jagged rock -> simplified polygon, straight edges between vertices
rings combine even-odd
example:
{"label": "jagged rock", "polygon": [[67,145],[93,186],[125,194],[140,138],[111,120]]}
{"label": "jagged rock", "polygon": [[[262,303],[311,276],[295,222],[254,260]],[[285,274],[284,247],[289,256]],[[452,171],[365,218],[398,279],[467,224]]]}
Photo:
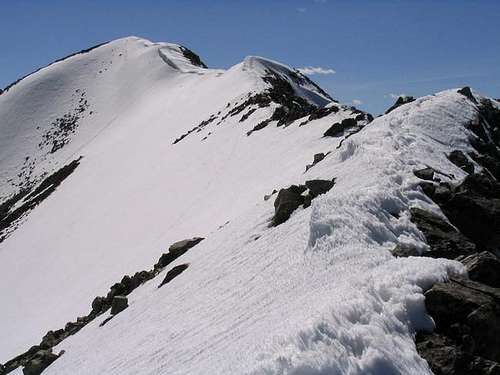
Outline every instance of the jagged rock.
{"label": "jagged rock", "polygon": [[399,96],[395,103],[388,109],[386,110],[385,114],[387,114],[394,110],[395,109],[403,105],[414,101],[415,100],[414,97],[410,96]]}
{"label": "jagged rock", "polygon": [[451,340],[445,336],[434,333],[430,334],[425,334],[419,333],[416,338],[417,344],[417,349],[422,358],[426,360],[434,374],[439,375],[500,375],[500,366],[495,362],[487,360],[478,356],[474,356],[459,347]]}
{"label": "jagged rock", "polygon": [[338,123],[333,124],[324,134],[323,137],[335,137],[341,135],[344,131],[357,125],[357,121],[353,118],[347,118]]}
{"label": "jagged rock", "polygon": [[273,218],[273,225],[278,225],[286,221],[297,208],[304,203],[304,198],[301,194],[306,190],[306,187],[302,185],[301,186],[293,185],[288,188],[280,190],[274,203],[275,210],[275,214]]}
{"label": "jagged rock", "polygon": [[153,266],[157,273],[161,268],[163,268],[172,262],[180,256],[203,240],[205,238],[197,237],[193,237],[195,238],[182,240],[175,243],[170,246],[168,253],[163,253],[158,262]]}
{"label": "jagged rock", "polygon": [[315,198],[319,195],[323,194],[327,192],[334,186],[335,182],[335,180],[323,180],[318,179],[314,180],[309,180],[305,182],[306,187],[309,189],[309,194],[313,200]]}
{"label": "jagged rock", "polygon": [[473,174],[466,177],[462,184],[455,189],[455,194],[440,207],[453,225],[457,227],[460,231],[478,245],[485,249],[495,250],[500,242],[500,185],[495,181],[483,173],[484,174]]}
{"label": "jagged rock", "polygon": [[434,177],[434,169],[429,167],[427,167],[425,168],[413,171],[413,172],[415,176],[421,179],[426,180],[432,181]]}
{"label": "jagged rock", "polygon": [[500,361],[500,304],[500,289],[493,288],[467,279],[453,279],[448,282],[435,284],[430,290],[425,293],[425,302],[428,313],[432,316],[436,323],[436,329],[438,333],[444,334],[461,344],[460,340],[465,335],[470,335],[472,344],[468,346],[474,354],[496,362]]}
{"label": "jagged rock", "polygon": [[467,173],[470,174],[474,173],[474,167],[473,163],[470,162],[467,157],[462,151],[458,150],[454,150],[448,155],[448,159],[454,164],[463,170]]}
{"label": "jagged rock", "polygon": [[38,375],[42,373],[45,369],[59,357],[62,353],[58,355],[52,352],[52,350],[40,350],[28,361],[23,369],[23,375]]}
{"label": "jagged rock", "polygon": [[168,283],[183,272],[188,268],[189,264],[182,264],[172,268],[172,269],[168,271],[164,279],[160,284],[158,287],[159,288]]}
{"label": "jagged rock", "polygon": [[461,255],[469,255],[476,252],[476,246],[466,237],[459,232],[451,225],[438,216],[427,211],[417,208],[411,208],[411,221],[416,224],[417,228],[422,231],[430,248],[429,252],[425,253],[426,256],[437,258],[443,258],[454,259]]}
{"label": "jagged rock", "polygon": [[470,152],[469,155],[473,160],[484,168],[488,170],[497,180],[500,180],[500,156],[496,158],[488,154],[482,155],[477,154],[473,152]]}
{"label": "jagged rock", "polygon": [[128,301],[127,297],[123,296],[115,296],[113,299],[111,307],[111,315],[115,315],[119,313],[128,307]]}
{"label": "jagged rock", "polygon": [[55,346],[61,342],[68,335],[66,335],[64,330],[62,329],[58,329],[60,330],[52,331],[52,330],[47,332],[45,336],[43,337],[41,342],[39,346],[40,346],[41,349],[49,349]]}
{"label": "jagged rock", "polygon": [[326,154],[322,153],[318,153],[313,156],[313,160],[312,164],[310,164],[306,165],[306,172],[315,165],[321,161],[325,158]]}
{"label": "jagged rock", "polygon": [[96,314],[102,311],[105,306],[106,300],[106,299],[107,298],[98,296],[99,297],[95,297],[92,303],[92,312],[96,313]]}
{"label": "jagged rock", "polygon": [[423,181],[425,182],[421,182],[419,185],[424,193],[428,196],[432,198],[434,196],[436,189],[436,185],[434,184],[435,183]]}
{"label": "jagged rock", "polygon": [[76,333],[83,328],[86,324],[86,322],[81,322],[83,321],[77,322],[79,321],[75,322],[70,322],[66,323],[64,330],[67,336],[72,335]]}
{"label": "jagged rock", "polygon": [[500,288],[500,260],[492,253],[485,251],[484,252],[473,254],[460,260],[466,267],[468,272],[469,277],[471,280],[479,282],[495,288]]}
{"label": "jagged rock", "polygon": [[477,101],[473,95],[471,90],[470,87],[467,86],[460,89],[457,91],[458,93],[463,95],[475,103],[477,103]]}

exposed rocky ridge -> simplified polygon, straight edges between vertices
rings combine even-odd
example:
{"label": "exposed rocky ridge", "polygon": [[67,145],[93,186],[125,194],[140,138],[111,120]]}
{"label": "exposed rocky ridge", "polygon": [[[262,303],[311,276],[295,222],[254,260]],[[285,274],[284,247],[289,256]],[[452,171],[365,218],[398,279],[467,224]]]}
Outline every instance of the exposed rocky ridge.
{"label": "exposed rocky ridge", "polygon": [[81,157],[72,161],[44,179],[35,187],[27,186],[18,193],[6,200],[0,204],[0,243],[7,238],[10,233],[15,230],[20,220],[26,215],[35,207],[51,194],[77,167],[80,163]]}
{"label": "exposed rocky ridge", "polygon": [[385,114],[387,114],[391,112],[395,109],[405,104],[413,102],[416,99],[412,96],[399,96],[396,101],[390,108],[386,110]]}
{"label": "exposed rocky ridge", "polygon": [[[96,318],[111,309],[111,316],[104,320],[101,325],[105,324],[128,306],[126,296],[138,287],[156,276],[167,266],[203,240],[200,236],[176,242],[169,247],[168,252],[162,254],[151,270],[138,271],[132,276],[126,275],[118,282],[112,285],[106,297],[98,296],[92,301],[90,314],[77,318],[76,322],[68,322],[63,329],[53,330],[48,331],[39,344],[33,346],[27,351],[0,365],[0,375],[6,375],[20,366],[24,366],[23,373],[37,375],[64,353],[53,354],[52,349],[66,338],[76,333]],[[158,288],[169,282],[188,268],[187,263],[172,268],[166,275],[164,280],[159,284]]]}

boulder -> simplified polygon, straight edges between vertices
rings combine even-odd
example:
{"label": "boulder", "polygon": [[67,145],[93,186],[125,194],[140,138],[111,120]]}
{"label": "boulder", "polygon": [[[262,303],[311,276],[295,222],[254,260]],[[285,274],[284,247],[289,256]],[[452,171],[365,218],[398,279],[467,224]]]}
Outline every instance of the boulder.
{"label": "boulder", "polygon": [[413,171],[413,172],[415,176],[421,179],[426,180],[432,181],[434,177],[434,169],[429,167],[427,167],[425,168]]}
{"label": "boulder", "polygon": [[201,242],[205,238],[197,237],[193,237],[195,238],[187,239],[176,242],[169,247],[168,253],[163,253],[158,262],[154,266],[155,270],[159,273],[159,269],[163,268],[172,262],[180,256],[196,245]]}
{"label": "boulder", "polygon": [[484,251],[484,252],[473,254],[460,260],[466,267],[468,272],[469,278],[474,281],[480,282],[489,286],[496,288],[500,288],[500,260],[490,252]]}
{"label": "boulder", "polygon": [[433,213],[417,208],[410,209],[411,216],[411,220],[424,235],[431,250],[424,255],[435,258],[443,258],[454,259],[461,255],[469,255],[476,252],[476,246],[471,241],[443,219]]}
{"label": "boulder", "polygon": [[325,158],[326,154],[322,153],[318,153],[313,156],[313,160],[312,164],[310,164],[306,165],[306,172],[315,165],[321,161]]}
{"label": "boulder", "polygon": [[63,329],[58,329],[60,330],[52,331],[52,330],[47,332],[45,336],[43,337],[41,342],[39,346],[41,347],[39,348],[46,350],[51,348],[57,345],[58,344],[66,337],[65,332]]}
{"label": "boulder", "polygon": [[96,314],[100,313],[106,306],[105,307],[106,302],[106,298],[104,297],[98,296],[96,297],[95,297],[92,303],[92,312]]}
{"label": "boulder", "polygon": [[497,363],[478,356],[471,355],[466,349],[461,346],[457,346],[455,342],[445,336],[434,333],[428,334],[419,333],[416,338],[418,354],[428,362],[429,366],[434,374],[439,375],[500,375],[500,367]]}
{"label": "boulder", "polygon": [[398,257],[420,256],[420,253],[416,247],[406,244],[397,244],[391,252],[393,256]]}
{"label": "boulder", "polygon": [[470,174],[474,173],[474,166],[472,162],[470,162],[466,155],[461,151],[459,150],[454,150],[448,155],[448,159],[454,164],[463,170],[467,173]]}
{"label": "boulder", "polygon": [[273,219],[273,225],[277,226],[277,225],[281,224],[286,221],[297,208],[304,203],[304,196],[300,195],[306,190],[306,186],[301,186],[293,185],[288,188],[284,189],[280,189],[274,203],[275,213]]}
{"label": "boulder", "polygon": [[351,118],[347,118],[338,123],[333,124],[324,134],[323,137],[336,137],[342,134],[344,131],[357,125],[357,121],[355,119]]}
{"label": "boulder", "polygon": [[315,180],[309,180],[305,182],[305,186],[309,189],[309,194],[311,197],[313,199],[319,195],[323,194],[327,192],[334,186],[335,182],[335,180],[325,180],[317,179]]}
{"label": "boulder", "polygon": [[453,279],[448,282],[435,284],[430,290],[425,293],[425,304],[428,312],[433,318],[436,323],[436,332],[446,335],[460,344],[460,340],[465,336],[469,336],[467,346],[473,354],[496,362],[500,361],[500,304],[500,289],[493,288],[467,279]]}
{"label": "boulder", "polygon": [[127,297],[123,296],[115,296],[112,301],[111,310],[111,315],[115,315],[126,309],[128,306],[128,301]]}
{"label": "boulder", "polygon": [[395,109],[403,105],[414,101],[415,100],[414,97],[410,96],[402,95],[404,96],[399,96],[395,103],[387,110],[386,110],[385,114],[387,114],[394,110]]}
{"label": "boulder", "polygon": [[38,375],[42,373],[45,369],[59,357],[62,353],[58,355],[52,352],[52,350],[39,350],[25,365],[23,369],[23,375]]}
{"label": "boulder", "polygon": [[168,271],[164,279],[160,284],[158,287],[159,288],[168,283],[183,272],[188,268],[189,264],[182,264],[172,268],[172,269]]}

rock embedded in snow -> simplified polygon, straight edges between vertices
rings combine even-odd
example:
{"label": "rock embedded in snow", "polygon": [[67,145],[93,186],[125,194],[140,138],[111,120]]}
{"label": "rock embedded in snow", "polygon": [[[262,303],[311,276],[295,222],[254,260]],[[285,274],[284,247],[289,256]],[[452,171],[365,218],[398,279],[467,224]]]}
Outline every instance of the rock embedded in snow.
{"label": "rock embedded in snow", "polygon": [[356,120],[352,118],[347,118],[338,123],[333,124],[323,135],[325,137],[336,137],[344,133],[346,130],[357,126],[357,120]]}
{"label": "rock embedded in snow", "polygon": [[391,112],[395,109],[405,104],[415,101],[415,98],[411,96],[399,96],[395,103],[390,108],[386,110],[385,114],[387,114]]}
{"label": "rock embedded in snow", "polygon": [[415,170],[414,171],[415,176],[421,179],[425,180],[432,181],[434,177],[434,173],[435,173],[434,169],[430,167],[426,167],[426,168]]}
{"label": "rock embedded in snow", "polygon": [[126,309],[128,306],[128,301],[127,297],[123,296],[115,296],[112,301],[111,310],[111,315],[115,315]]}
{"label": "rock embedded in snow", "polygon": [[308,188],[311,199],[313,199],[322,194],[324,194],[331,190],[334,185],[335,185],[335,179],[331,180],[328,180],[316,179],[314,180],[309,180],[305,182],[305,186]]}
{"label": "rock embedded in snow", "polygon": [[279,225],[283,223],[288,220],[291,215],[298,207],[304,203],[304,196],[301,194],[306,190],[305,186],[293,185],[289,187],[284,189],[280,189],[274,203],[275,213],[273,219],[273,225]]}
{"label": "rock embedded in snow", "polygon": [[58,355],[52,352],[52,350],[39,350],[25,365],[23,369],[23,375],[39,375],[51,364],[63,353],[61,353]]}
{"label": "rock embedded in snow", "polygon": [[472,101],[472,102],[477,103],[477,101],[474,96],[472,92],[470,87],[467,86],[460,89],[457,91],[458,93],[463,95]]}
{"label": "rock embedded in snow", "polygon": [[468,272],[468,275],[471,280],[479,282],[495,288],[500,288],[500,261],[498,257],[491,253],[486,251],[479,253],[473,254],[460,260],[466,267]]}
{"label": "rock embedded in snow", "polygon": [[158,285],[158,288],[160,288],[171,281],[176,277],[186,270],[189,266],[189,264],[182,264],[172,268],[172,269],[168,271],[165,277],[162,282]]}
{"label": "rock embedded in snow", "polygon": [[472,162],[470,162],[466,155],[461,151],[459,150],[454,150],[448,155],[448,159],[454,164],[463,170],[467,173],[470,174],[474,173],[474,166]]}
{"label": "rock embedded in snow", "polygon": [[430,212],[417,208],[411,208],[411,220],[424,235],[431,250],[424,255],[437,258],[443,258],[454,259],[459,256],[472,254],[476,252],[476,246],[469,239],[440,217]]}

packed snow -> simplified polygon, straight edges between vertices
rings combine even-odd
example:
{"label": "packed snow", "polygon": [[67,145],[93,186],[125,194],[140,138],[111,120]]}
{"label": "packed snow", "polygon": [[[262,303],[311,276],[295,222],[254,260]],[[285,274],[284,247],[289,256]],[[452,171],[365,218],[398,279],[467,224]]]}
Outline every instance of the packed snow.
{"label": "packed snow", "polygon": [[[338,146],[342,138],[321,137],[333,123],[356,115],[346,108],[300,127],[301,119],[286,127],[269,126],[247,137],[246,132],[270,115],[270,108],[261,108],[241,123],[241,115],[210,124],[173,145],[175,139],[219,111],[224,115],[228,104],[241,103],[249,94],[266,88],[261,78],[266,68],[287,75],[286,66],[260,58],[250,58],[226,71],[196,67],[182,57],[177,46],[128,37],[52,65],[27,78],[0,97],[0,162],[2,173],[2,195],[13,193],[17,174],[27,156],[37,160],[34,177],[83,155],[81,163],[56,191],[31,212],[0,246],[1,297],[0,322],[0,363],[38,343],[44,334],[89,311],[93,297],[106,294],[109,287],[124,275],[150,268],[172,242],[200,235],[207,238],[129,296],[129,307],[100,328],[105,313],[55,348],[66,352],[43,372],[50,374],[432,374],[426,362],[418,356],[413,339],[416,329],[432,329],[434,323],[426,313],[422,292],[434,283],[465,272],[459,262],[421,257],[394,258],[389,251],[398,243],[411,244],[426,252],[424,237],[410,221],[409,207],[420,206],[440,214],[439,209],[421,191],[412,170],[429,165],[460,180],[465,174],[445,157],[453,149],[469,151],[468,132],[463,125],[477,115],[473,104],[454,90],[422,98],[380,117]],[[265,202],[262,197],[274,190],[316,178],[335,179],[334,189],[314,200],[311,207],[297,210],[288,221],[276,227],[268,227],[274,212],[273,198]],[[85,117],[67,145],[53,154],[37,147],[40,131],[35,127],[47,125],[72,105],[69,99],[76,89],[85,90],[94,114]],[[312,86],[295,86],[296,93],[318,105],[328,100]],[[160,289],[156,288],[170,267],[189,262],[189,269]],[[305,167],[316,153],[332,151],[326,158],[305,173]],[[108,70],[96,75],[104,61]],[[32,109],[22,109],[25,102],[33,103]]]}

